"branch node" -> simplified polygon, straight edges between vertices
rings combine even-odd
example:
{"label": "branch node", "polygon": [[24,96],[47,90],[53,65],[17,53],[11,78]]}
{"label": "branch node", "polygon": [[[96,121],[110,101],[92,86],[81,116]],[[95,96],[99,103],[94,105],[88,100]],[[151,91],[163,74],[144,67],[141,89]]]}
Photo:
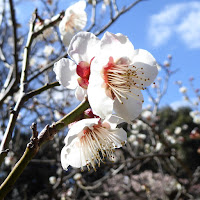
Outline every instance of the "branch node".
{"label": "branch node", "polygon": [[2,150],[0,153],[1,154],[6,154],[7,155],[9,151],[9,149],[5,149],[7,150]]}
{"label": "branch node", "polygon": [[31,127],[30,127],[32,130],[32,138],[31,136],[30,141],[27,145],[27,147],[31,149],[35,148],[38,149],[39,148],[38,145],[38,137],[37,124],[36,123],[32,123]]}
{"label": "branch node", "polygon": [[32,138],[37,138],[38,137],[37,124],[38,123],[33,122],[35,123],[32,123],[31,127],[30,127],[32,131]]}
{"label": "branch node", "polygon": [[15,114],[16,111],[15,111],[13,107],[10,107],[10,114]]}
{"label": "branch node", "polygon": [[51,125],[52,126],[46,125],[45,127],[40,133],[38,137],[38,142],[40,147],[43,143],[44,143],[48,141],[53,139],[55,134],[57,133],[56,125],[55,123]]}

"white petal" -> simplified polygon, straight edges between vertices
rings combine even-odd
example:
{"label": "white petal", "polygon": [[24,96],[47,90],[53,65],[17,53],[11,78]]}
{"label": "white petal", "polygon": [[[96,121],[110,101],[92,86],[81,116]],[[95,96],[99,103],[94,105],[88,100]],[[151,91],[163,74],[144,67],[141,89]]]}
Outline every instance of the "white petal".
{"label": "white petal", "polygon": [[80,140],[79,140],[83,131],[85,127],[93,127],[93,125],[98,124],[99,120],[98,118],[94,118],[90,119],[84,119],[79,121],[74,124],[73,124],[66,137],[64,141],[65,142],[65,146],[63,148],[61,152],[61,163],[63,168],[67,170],[67,167],[70,165],[78,168],[85,165],[86,164],[86,160],[84,156],[83,151],[81,147]]}
{"label": "white petal", "polygon": [[[117,100],[115,100],[114,105],[114,110],[118,116],[122,117],[127,123],[131,123],[136,117],[138,117],[142,110],[142,106],[143,96],[140,90],[136,89],[132,89],[132,94],[136,95],[133,97],[129,97],[126,101],[126,99],[123,100],[123,104],[122,104]],[[138,95],[140,96],[137,96]]]}
{"label": "white petal", "polygon": [[61,39],[63,43],[66,47],[68,47],[75,33],[76,32],[65,32],[65,34],[61,35]]}
{"label": "white petal", "polygon": [[128,58],[132,58],[134,53],[134,47],[130,41],[127,37],[121,34],[115,34],[117,35],[107,32],[106,32],[101,40],[100,49],[101,49],[101,53],[100,55],[104,61],[103,66],[105,66],[108,62],[109,57],[111,56],[114,58],[114,62],[116,62],[119,58],[123,57]]}
{"label": "white petal", "polygon": [[77,13],[83,10],[85,10],[86,6],[86,2],[83,0],[80,1],[72,5],[66,9],[65,14],[66,16],[69,12],[70,14],[73,10],[73,12],[77,12]]}
{"label": "white petal", "polygon": [[[122,141],[126,142],[127,140],[127,134],[125,130],[121,128],[119,129],[117,129],[115,133],[116,136]],[[122,147],[123,145],[120,143],[115,142],[115,147],[118,148]]]}
{"label": "white petal", "polygon": [[108,119],[107,119],[102,122],[108,122],[111,128],[111,129],[115,129],[117,126],[119,124],[123,122],[124,122],[124,120],[118,116],[114,115],[113,115]]}
{"label": "white petal", "polygon": [[86,127],[91,127],[95,124],[98,124],[99,119],[97,118],[92,118],[88,119],[84,119],[79,121],[74,124],[73,124],[68,133],[64,141],[65,143],[65,145],[71,145],[69,144],[73,143],[74,139],[76,139],[77,138],[79,133]]}
{"label": "white petal", "polygon": [[61,34],[61,38],[66,46],[69,46],[69,44],[72,38],[75,34],[76,33],[81,30],[86,26],[87,20],[87,13],[85,12],[86,2],[84,1],[79,1],[71,6],[65,11],[65,15],[61,21],[59,25],[59,30]]}
{"label": "white petal", "polygon": [[64,169],[67,170],[68,166],[71,165],[72,167],[79,168],[85,165],[86,165],[86,160],[83,154],[83,152],[81,148],[80,147],[79,139],[77,138],[73,145],[69,146],[64,146],[62,150],[61,151],[61,164]]}
{"label": "white petal", "polygon": [[72,39],[68,49],[68,53],[72,59],[76,61],[78,63],[81,61],[85,61],[89,63],[90,63],[91,59],[95,56],[98,49],[98,45],[100,40],[93,34],[88,32],[80,32],[76,34]]}
{"label": "white petal", "polygon": [[113,100],[109,97],[106,95],[105,90],[102,86],[103,81],[104,82],[99,73],[95,71],[91,71],[88,88],[87,90],[88,96],[88,100],[92,109],[93,113],[103,119],[108,118],[106,119],[110,118],[113,111],[113,106],[114,100]]}
{"label": "white petal", "polygon": [[67,157],[66,159],[67,152],[66,154],[67,150],[67,148],[68,147],[64,146],[61,151],[61,164],[63,168],[63,169],[67,170],[69,169],[67,169],[70,164],[67,162]]}
{"label": "white petal", "polygon": [[69,89],[74,89],[76,88],[78,84],[77,79],[78,75],[76,73],[76,64],[72,61],[70,59],[62,58],[62,59],[55,63],[53,69],[56,75],[56,78],[58,82],[64,86]]}
{"label": "white petal", "polygon": [[74,13],[74,11],[72,11],[72,12],[65,15],[59,24],[59,30],[61,35],[63,36],[67,33],[69,32],[73,35],[79,31],[84,30],[82,29],[86,26],[87,20],[87,15],[85,11],[82,11],[78,13]]}
{"label": "white petal", "polygon": [[87,94],[87,90],[82,88],[83,87],[78,86],[76,89],[75,94],[76,97],[79,101],[83,101],[85,97]]}
{"label": "white petal", "polygon": [[77,17],[74,21],[75,25],[74,27],[78,33],[79,30],[80,31],[82,31],[85,27],[87,23],[87,16],[86,12],[81,12],[83,13],[79,13],[78,19]]}
{"label": "white petal", "polygon": [[61,35],[65,35],[66,31],[66,30],[65,26],[67,22],[69,19],[69,17],[64,16],[62,20],[60,21],[59,26],[59,30]]}
{"label": "white petal", "polygon": [[141,49],[136,49],[135,52],[134,57],[130,60],[132,60],[132,64],[138,69],[139,68],[143,68],[142,71],[144,74],[142,76],[148,79],[148,78],[150,79],[146,81],[142,81],[145,87],[146,86],[150,85],[154,80],[156,77],[158,73],[157,64],[155,59],[148,51]]}

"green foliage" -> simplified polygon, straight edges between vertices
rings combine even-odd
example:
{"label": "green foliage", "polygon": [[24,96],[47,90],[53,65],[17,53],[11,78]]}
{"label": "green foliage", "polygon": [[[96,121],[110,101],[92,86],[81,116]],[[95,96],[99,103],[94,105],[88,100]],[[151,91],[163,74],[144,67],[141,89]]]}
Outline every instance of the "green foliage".
{"label": "green foliage", "polygon": [[[161,109],[160,110],[158,113],[159,119],[158,123],[159,123],[160,130],[162,131],[167,128],[170,132],[172,132],[176,129],[175,128],[179,126],[180,127],[184,125],[185,124],[187,124],[189,128],[189,131],[193,131],[191,130],[196,127],[196,124],[193,123],[193,119],[191,118],[189,114],[191,110],[191,108],[189,107],[181,107],[176,111],[175,111],[170,107],[165,107]],[[188,130],[187,131],[188,133]]]}
{"label": "green foliage", "polygon": [[165,107],[161,109],[160,109],[159,113],[158,111],[159,120],[158,120],[160,131],[163,131],[166,127],[170,128],[168,127],[171,126],[176,118],[176,112],[170,107]]}
{"label": "green foliage", "polygon": [[[192,118],[189,114],[192,108],[188,107],[181,107],[176,111],[169,107],[164,107],[166,108],[162,108],[159,112],[159,127],[161,131],[168,129],[170,135],[175,135],[174,131],[176,127],[183,127],[183,125],[187,125],[188,128],[184,130],[183,128],[180,135],[181,136],[183,137],[183,142],[181,143],[177,143],[173,146],[179,151],[177,151],[179,155],[190,168],[194,170],[200,163],[200,157],[198,153],[197,154],[197,150],[200,145],[200,141],[190,139],[189,136],[192,130],[196,127],[198,127],[198,125],[194,123]],[[178,137],[180,136],[175,136]]]}

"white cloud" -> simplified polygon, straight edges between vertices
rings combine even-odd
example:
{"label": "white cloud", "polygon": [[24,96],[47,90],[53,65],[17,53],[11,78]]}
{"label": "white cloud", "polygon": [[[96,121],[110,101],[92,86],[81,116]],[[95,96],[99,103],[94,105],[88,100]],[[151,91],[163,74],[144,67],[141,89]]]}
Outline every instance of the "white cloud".
{"label": "white cloud", "polygon": [[189,14],[187,18],[188,19],[184,19],[181,24],[177,27],[177,31],[178,33],[188,46],[192,48],[199,48],[200,46],[200,9],[198,12],[194,12],[196,11],[189,13]]}
{"label": "white cloud", "polygon": [[152,43],[153,46],[159,46],[163,44],[167,43],[172,35],[176,35],[177,38],[182,40],[189,48],[200,48],[200,2],[194,2],[196,1],[192,2],[174,4],[171,4],[165,7],[164,10],[157,14],[151,16],[150,21],[149,38]]}
{"label": "white cloud", "polygon": [[171,103],[170,102],[170,106],[173,110],[177,110],[182,107],[191,107],[191,104],[188,102],[184,100],[179,100],[181,101],[175,101]]}

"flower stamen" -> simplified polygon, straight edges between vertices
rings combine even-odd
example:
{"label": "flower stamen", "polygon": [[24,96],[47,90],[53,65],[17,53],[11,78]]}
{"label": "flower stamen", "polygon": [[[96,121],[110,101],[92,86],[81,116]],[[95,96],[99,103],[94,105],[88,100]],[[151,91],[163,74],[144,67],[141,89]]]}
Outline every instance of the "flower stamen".
{"label": "flower stamen", "polygon": [[128,95],[136,99],[137,100],[139,100],[139,95],[133,93],[131,89],[135,88],[136,89],[144,90],[146,88],[142,87],[145,85],[140,81],[146,81],[150,79],[146,77],[142,67],[141,68],[137,68],[129,63],[129,61],[123,58],[120,59],[116,62],[115,63],[113,57],[110,57],[109,60],[108,64],[103,68],[103,73],[102,73],[105,85],[105,89],[108,91],[107,94],[111,99],[117,98],[120,103],[123,104],[123,100],[121,99],[128,99]]}
{"label": "flower stamen", "polygon": [[93,126],[92,130],[88,127],[84,130],[81,132],[81,136],[80,141],[83,152],[84,157],[86,160],[86,165],[89,171],[90,169],[90,165],[96,172],[96,163],[98,166],[99,167],[101,162],[105,163],[104,162],[103,160],[107,157],[111,160],[113,160],[114,156],[114,149],[117,145],[115,144],[124,145],[126,141],[122,141],[116,134],[115,131],[111,131],[104,127],[103,127],[101,123],[97,125]]}

